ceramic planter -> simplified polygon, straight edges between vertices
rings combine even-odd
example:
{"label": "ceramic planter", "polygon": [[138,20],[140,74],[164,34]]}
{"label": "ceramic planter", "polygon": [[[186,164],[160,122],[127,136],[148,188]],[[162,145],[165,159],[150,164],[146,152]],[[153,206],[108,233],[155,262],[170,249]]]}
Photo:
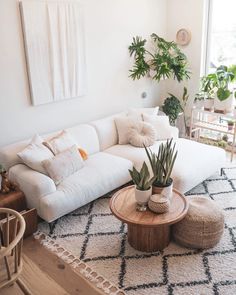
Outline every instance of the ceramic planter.
{"label": "ceramic planter", "polygon": [[205,99],[204,102],[204,109],[208,111],[211,111],[213,109],[214,105],[214,99]]}
{"label": "ceramic planter", "polygon": [[160,194],[166,197],[170,200],[172,199],[173,184],[173,180],[171,178],[171,184],[170,184],[166,186],[157,186],[153,185],[152,188],[152,194]]}
{"label": "ceramic planter", "polygon": [[202,109],[204,105],[204,100],[196,100],[194,103],[195,107],[198,109]]}
{"label": "ceramic planter", "polygon": [[214,99],[214,110],[215,112],[224,113],[231,113],[233,108],[233,95],[230,96],[230,97],[223,101],[220,101],[217,96],[217,94]]}
{"label": "ceramic planter", "polygon": [[151,186],[149,190],[147,190],[143,191],[138,189],[135,187],[135,198],[137,202],[138,205],[143,206],[147,205],[150,197],[152,193],[152,189]]}

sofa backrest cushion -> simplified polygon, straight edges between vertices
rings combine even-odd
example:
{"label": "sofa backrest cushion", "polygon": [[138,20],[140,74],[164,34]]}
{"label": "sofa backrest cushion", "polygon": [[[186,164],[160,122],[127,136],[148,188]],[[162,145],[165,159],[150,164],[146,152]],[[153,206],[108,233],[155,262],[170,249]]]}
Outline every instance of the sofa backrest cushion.
{"label": "sofa backrest cushion", "polygon": [[[81,124],[76,126],[66,129],[73,137],[76,141],[79,147],[80,147],[87,151],[88,155],[99,152],[99,140],[95,128],[90,125],[86,124]],[[20,152],[30,143],[31,139],[30,140],[26,140],[14,143],[1,148],[0,149],[0,162],[7,170],[11,167],[15,165],[23,163],[21,159],[16,154]],[[42,138],[47,139],[59,133],[60,129],[59,131],[44,135]]]}
{"label": "sofa backrest cushion", "polygon": [[96,129],[98,135],[100,147],[101,152],[102,151],[114,145],[118,144],[118,135],[114,119],[118,116],[126,116],[125,112],[117,114],[98,120],[94,121],[93,120],[90,124]]}
{"label": "sofa backrest cushion", "polygon": [[99,139],[96,131],[95,128],[90,125],[86,124],[82,124],[66,129],[69,133],[76,141],[78,146],[84,149],[88,154],[89,155],[96,153],[100,151],[99,146]]}

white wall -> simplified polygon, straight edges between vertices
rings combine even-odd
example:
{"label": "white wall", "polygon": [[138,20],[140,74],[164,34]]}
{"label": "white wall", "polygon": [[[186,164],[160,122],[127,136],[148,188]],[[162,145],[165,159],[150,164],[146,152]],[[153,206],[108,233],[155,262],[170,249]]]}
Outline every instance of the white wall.
{"label": "white wall", "polygon": [[187,82],[181,83],[169,81],[165,84],[167,84],[166,91],[174,94],[178,96],[182,96],[184,84],[187,87],[190,94],[190,105],[194,98],[195,94],[198,92],[199,82],[199,78],[201,74],[201,65],[203,33],[204,29],[203,27],[204,15],[204,6],[207,0],[167,0],[167,38],[170,40],[175,40],[177,31],[182,28],[190,29],[192,36],[190,44],[182,48],[183,51],[187,56],[192,74],[191,75],[191,79]]}
{"label": "white wall", "polygon": [[[0,146],[31,136],[36,133],[42,133],[55,130],[81,122],[84,122],[123,110],[130,106],[153,105],[157,104],[160,97],[161,86],[154,82],[145,79],[133,82],[128,76],[128,71],[132,63],[129,57],[127,48],[131,41],[133,36],[140,35],[147,38],[153,31],[165,37],[166,29],[166,0],[83,0],[84,10],[87,68],[88,90],[86,96],[77,99],[34,107],[30,104],[30,100],[24,53],[18,1],[14,0],[0,0],[0,117],[1,121],[0,128]],[[144,90],[149,94],[145,101],[141,99],[141,94]]]}

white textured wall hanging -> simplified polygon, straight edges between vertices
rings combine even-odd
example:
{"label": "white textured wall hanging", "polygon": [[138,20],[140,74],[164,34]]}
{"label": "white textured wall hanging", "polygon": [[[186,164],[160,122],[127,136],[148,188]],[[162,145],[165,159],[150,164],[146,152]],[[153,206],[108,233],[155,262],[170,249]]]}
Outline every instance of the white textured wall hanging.
{"label": "white textured wall hanging", "polygon": [[43,104],[66,99],[74,98],[85,94],[85,64],[84,45],[81,10],[79,3],[74,1],[51,1],[23,0],[20,3],[26,53],[28,72],[30,84],[32,103],[35,105]]}

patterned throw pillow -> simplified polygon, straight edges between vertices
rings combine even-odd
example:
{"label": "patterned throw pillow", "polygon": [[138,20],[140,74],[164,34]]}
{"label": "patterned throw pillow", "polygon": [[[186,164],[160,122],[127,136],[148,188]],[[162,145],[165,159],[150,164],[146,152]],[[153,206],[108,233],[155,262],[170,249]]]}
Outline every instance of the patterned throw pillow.
{"label": "patterned throw pillow", "polygon": [[[77,144],[73,137],[65,130],[64,130],[60,132],[60,133],[44,142],[42,143],[55,155],[56,155]],[[85,160],[88,158],[88,155],[86,151],[80,147],[79,146],[78,150],[84,161]]]}

